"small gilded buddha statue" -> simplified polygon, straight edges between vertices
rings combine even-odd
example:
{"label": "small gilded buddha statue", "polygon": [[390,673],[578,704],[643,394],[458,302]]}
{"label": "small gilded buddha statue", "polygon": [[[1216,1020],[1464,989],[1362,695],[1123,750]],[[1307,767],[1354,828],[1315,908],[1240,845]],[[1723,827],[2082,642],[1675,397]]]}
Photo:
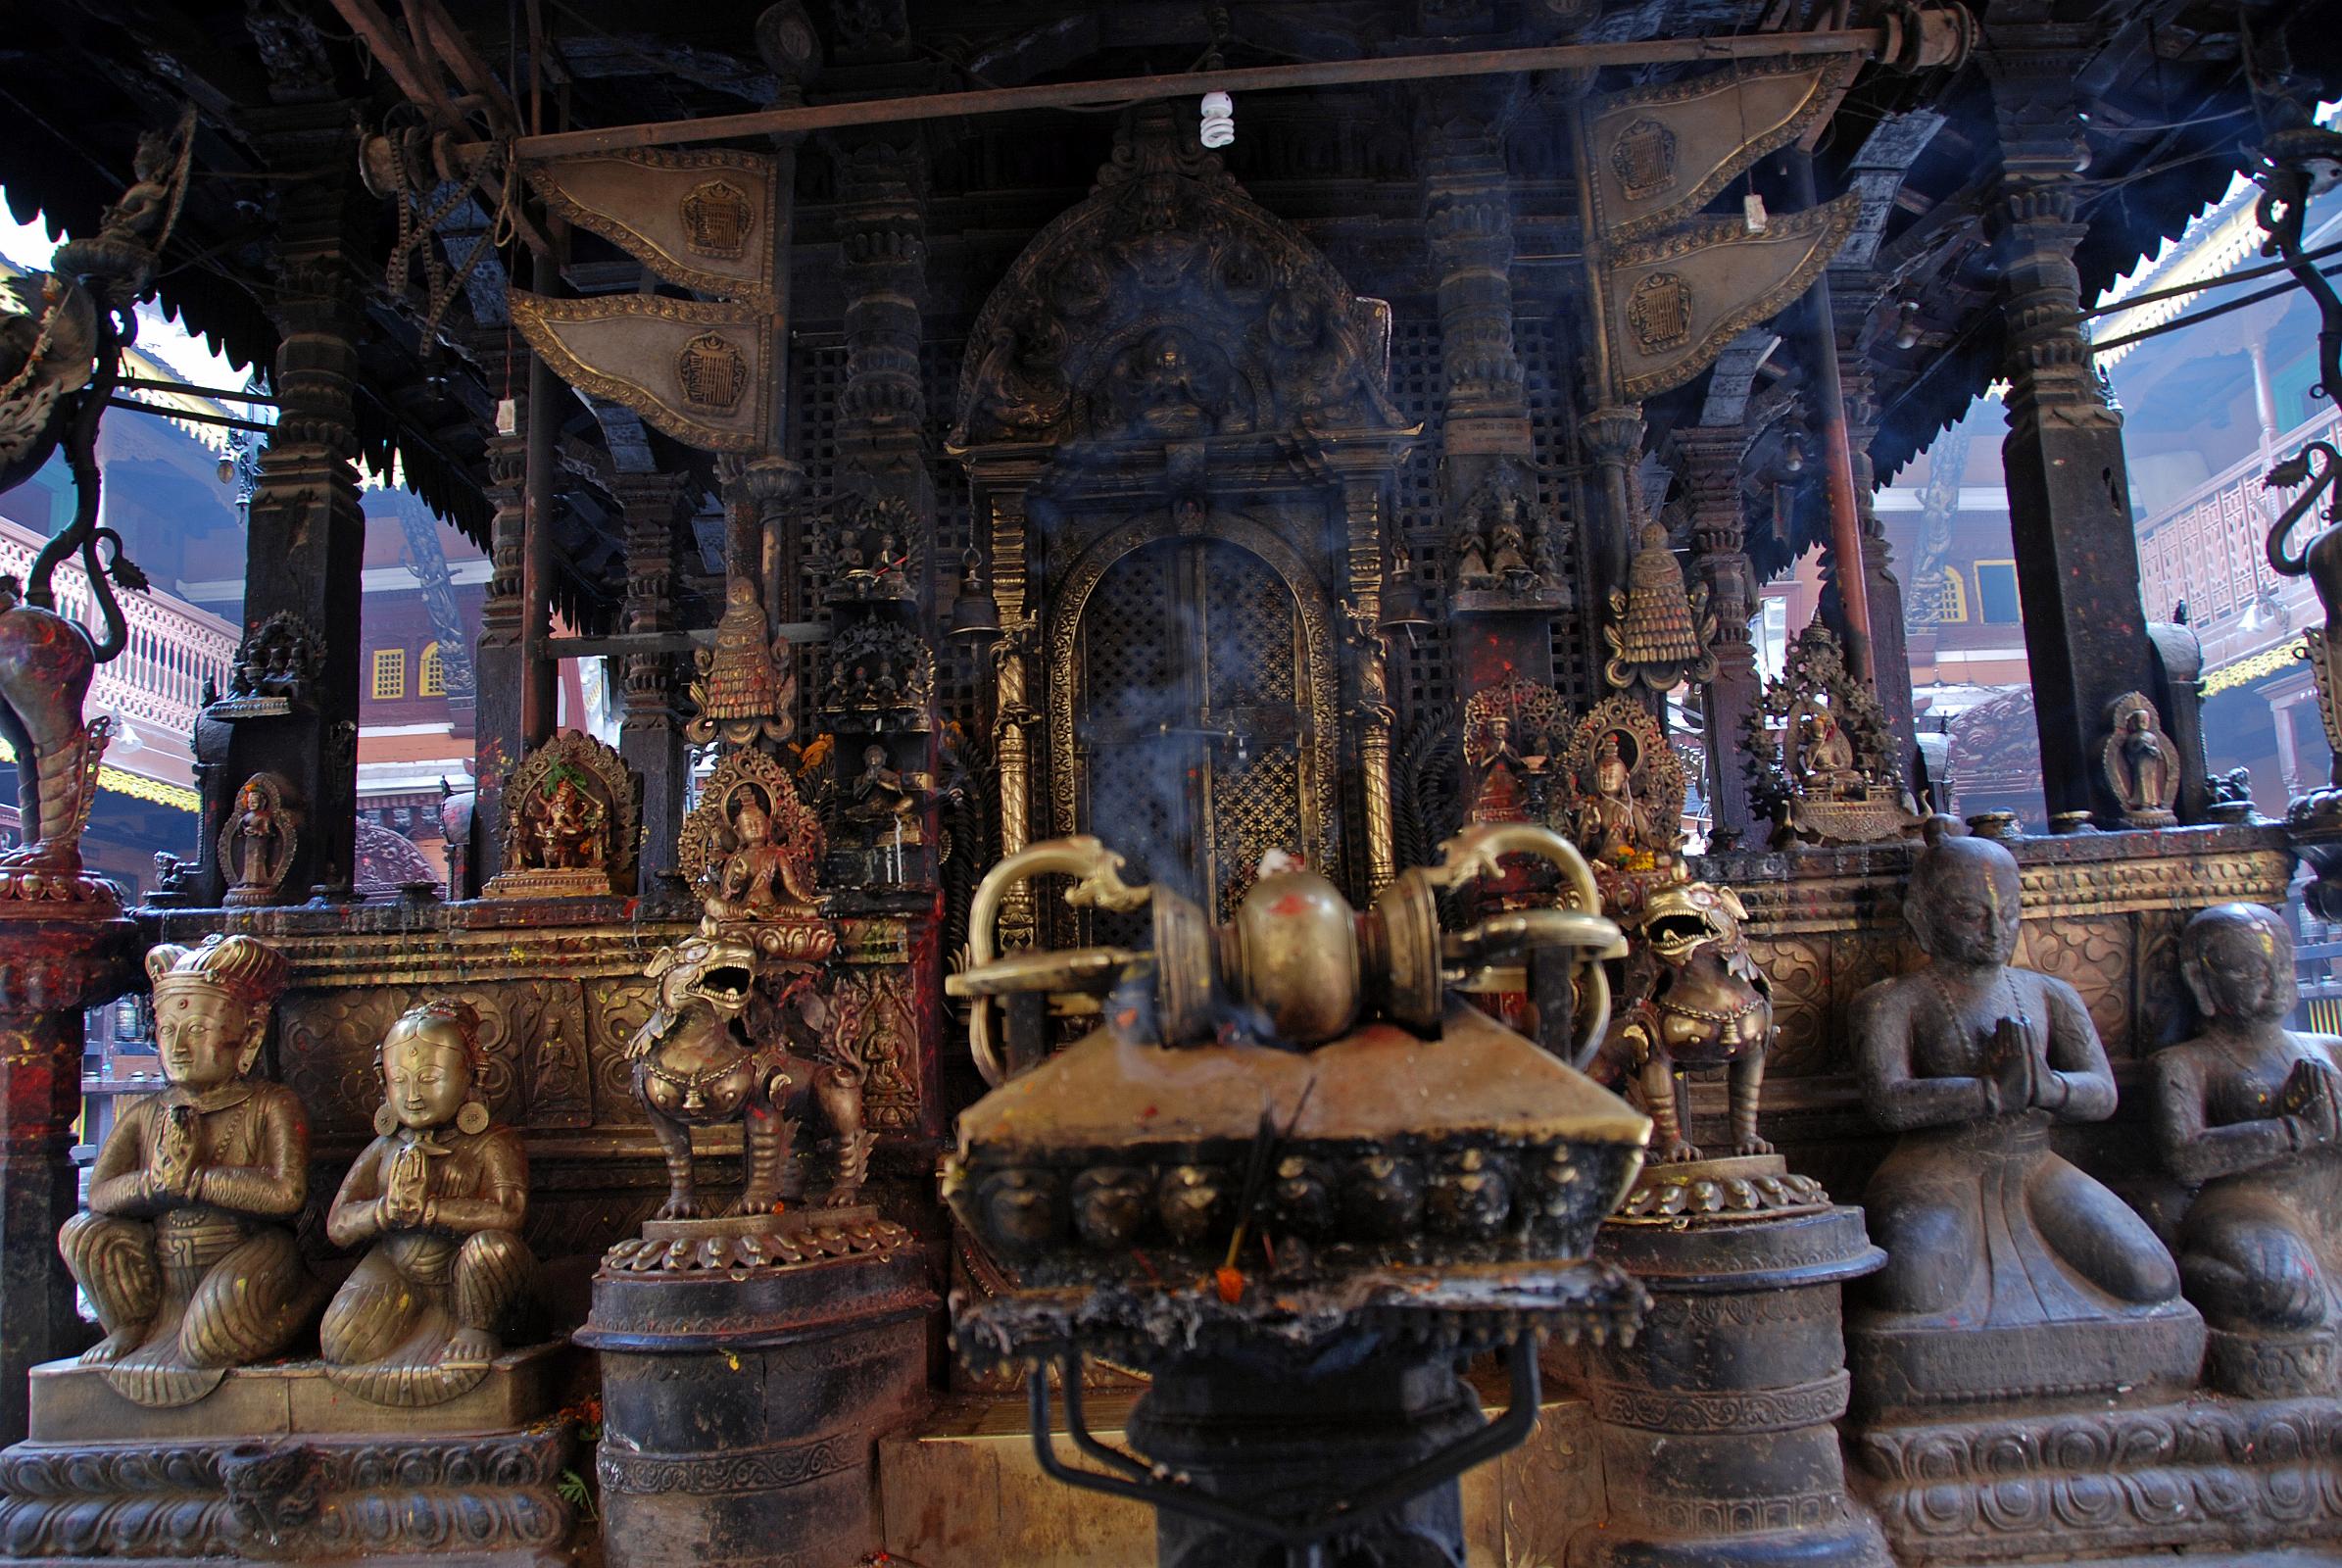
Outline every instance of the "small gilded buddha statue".
{"label": "small gilded buddha statue", "polygon": [[372,1244],[325,1311],[319,1341],[334,1383],[379,1404],[420,1406],[445,1402],[480,1383],[533,1293],[535,1263],[520,1235],[527,1196],[526,1156],[516,1131],[492,1124],[479,1088],[485,1064],[476,1010],[463,1002],[440,998],[415,1006],[390,1026],[375,1058],[385,1098],[374,1118],[377,1136],[353,1164],[326,1217],[327,1238],[344,1249]]}
{"label": "small gilded buddha statue", "polygon": [[190,1404],[210,1394],[229,1370],[280,1354],[306,1325],[322,1292],[299,1256],[291,1224],[305,1200],[309,1139],[303,1103],[290,1089],[250,1076],[289,969],[281,954],[250,937],[213,936],[196,949],[160,944],[148,954],[160,1064],[169,1088],[129,1103],[106,1139],[91,1173],[88,1210],[66,1223],[59,1241],[65,1260],[107,1332],[82,1361],[105,1368],[110,1384],[128,1399],[156,1408]]}
{"label": "small gilded buddha statue", "polygon": [[2342,1325],[2342,1038],[2292,1033],[2283,1026],[2297,1002],[2292,936],[2281,916],[2258,905],[2230,904],[2196,913],[2179,938],[2180,970],[2205,1023],[2201,1034],[2153,1057],[2154,1126],[2163,1164],[2196,1193],[2179,1228],[2179,1267],[2186,1291],[2213,1328],[2209,1372],[2216,1386],[2253,1397],[2330,1393],[2336,1373],[2337,1327]]}
{"label": "small gilded buddha statue", "polygon": [[2191,1380],[2202,1352],[2202,1322],[2179,1299],[2179,1274],[2164,1246],[2136,1211],[2050,1148],[2052,1124],[2106,1120],[2117,1106],[2110,1061],[2080,996],[2065,981],[2013,965],[2021,919],[2021,878],[2014,857],[1993,840],[1952,835],[1934,818],[1903,898],[1906,921],[1928,961],[1921,970],[1876,984],[1856,998],[1851,1020],[1865,1102],[1874,1120],[1900,1136],[1863,1197],[1872,1237],[1889,1260],[1869,1282],[1849,1336],[1858,1384],[1923,1402],[2175,1387]]}

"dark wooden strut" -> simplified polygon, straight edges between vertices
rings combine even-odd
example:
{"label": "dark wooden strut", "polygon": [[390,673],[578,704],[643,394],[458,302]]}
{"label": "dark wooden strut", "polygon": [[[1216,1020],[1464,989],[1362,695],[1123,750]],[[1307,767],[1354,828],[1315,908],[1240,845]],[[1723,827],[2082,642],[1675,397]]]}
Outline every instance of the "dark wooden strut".
{"label": "dark wooden strut", "polygon": [[1848,54],[1887,55],[1906,45],[1900,26],[1871,27],[1562,45],[1309,63],[1056,83],[772,109],[700,119],[583,129],[518,137],[513,151],[522,159],[538,160],[594,152],[708,142],[750,136],[798,134],[840,127],[1007,113],[1032,109],[1093,107],[1221,92],[1255,91],[1649,64]]}

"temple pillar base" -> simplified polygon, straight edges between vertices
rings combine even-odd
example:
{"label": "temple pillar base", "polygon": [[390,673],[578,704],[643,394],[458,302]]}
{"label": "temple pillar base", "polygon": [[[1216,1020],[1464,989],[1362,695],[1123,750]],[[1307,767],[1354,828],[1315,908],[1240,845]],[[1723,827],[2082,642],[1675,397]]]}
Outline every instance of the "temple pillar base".
{"label": "temple pillar base", "polygon": [[[856,1251],[819,1209],[782,1216],[792,1249],[809,1260],[770,1266],[745,1266],[733,1250],[711,1266],[645,1270],[605,1265],[594,1280],[592,1315],[575,1340],[600,1353],[605,1430],[598,1456],[605,1559],[610,1568],[718,1568],[725,1564],[850,1568],[880,1547],[871,1459],[878,1435],[917,1418],[926,1398],[930,1321],[940,1304],[926,1283],[925,1257],[907,1232],[887,1225],[893,1241],[881,1250]],[[644,1242],[615,1249],[638,1259]],[[839,1232],[835,1254],[824,1237]]]}
{"label": "temple pillar base", "polygon": [[[1848,1403],[1841,1306],[1842,1285],[1878,1267],[1884,1255],[1869,1244],[1858,1207],[1805,1205],[1783,1183],[1781,1209],[1662,1214],[1605,1224],[1595,1255],[1633,1273],[1651,1294],[1652,1305],[1633,1346],[1585,1347],[1574,1358],[1594,1412],[1608,1517],[1577,1532],[1567,1559],[1572,1568],[1893,1568],[1879,1525],[1848,1494],[1835,1421]],[[1676,1185],[1697,1190],[1700,1166],[1741,1167],[1758,1161],[1732,1160],[1654,1168]]]}
{"label": "temple pillar base", "polygon": [[2175,1556],[2224,1564],[2328,1562],[2342,1518],[2342,1404],[2328,1398],[2254,1401],[2199,1396],[2130,1409],[2082,1408],[2061,1412],[1873,1425],[1848,1436],[1858,1491],[1875,1510],[1903,1568],[2022,1562],[2070,1563],[2077,1548],[2167,1563]]}
{"label": "temple pillar base", "polygon": [[502,1355],[479,1387],[444,1405],[397,1408],[366,1402],[336,1388],[314,1360],[231,1370],[216,1393],[187,1407],[151,1410],[121,1397],[98,1369],[64,1360],[34,1369],[31,1384],[32,1438],[0,1453],[0,1565],[136,1560],[141,1563],[296,1562],[320,1565],[420,1561],[490,1568],[546,1568],[565,1560],[572,1516],[557,1488],[571,1446],[565,1426],[547,1420],[556,1345]]}

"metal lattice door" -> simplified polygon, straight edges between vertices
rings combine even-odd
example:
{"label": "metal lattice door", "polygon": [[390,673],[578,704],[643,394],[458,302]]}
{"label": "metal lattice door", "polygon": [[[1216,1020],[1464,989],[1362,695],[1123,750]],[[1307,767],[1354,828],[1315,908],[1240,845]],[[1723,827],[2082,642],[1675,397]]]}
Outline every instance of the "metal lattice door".
{"label": "metal lattice door", "polygon": [[1129,858],[1133,874],[1174,887],[1225,918],[1253,879],[1260,857],[1274,848],[1297,853],[1315,840],[1313,800],[1305,774],[1311,717],[1300,698],[1304,653],[1293,594],[1271,566],[1248,551],[1224,541],[1184,539],[1147,545],[1118,561],[1099,581],[1081,614],[1075,737],[1084,831],[1095,833]]}

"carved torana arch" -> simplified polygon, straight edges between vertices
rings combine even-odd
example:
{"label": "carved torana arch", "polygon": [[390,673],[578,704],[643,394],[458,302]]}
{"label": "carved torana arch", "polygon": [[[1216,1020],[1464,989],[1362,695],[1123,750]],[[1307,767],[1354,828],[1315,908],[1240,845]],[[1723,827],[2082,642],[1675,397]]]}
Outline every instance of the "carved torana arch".
{"label": "carved torana arch", "polygon": [[1352,295],[1339,272],[1295,229],[1253,202],[1164,103],[1139,108],[1086,200],[1059,216],[1033,240],[987,301],[971,332],[951,445],[957,450],[997,443],[1058,444],[1087,437],[1156,439],[1295,430],[1394,432],[1409,427],[1387,398],[1390,308]]}

